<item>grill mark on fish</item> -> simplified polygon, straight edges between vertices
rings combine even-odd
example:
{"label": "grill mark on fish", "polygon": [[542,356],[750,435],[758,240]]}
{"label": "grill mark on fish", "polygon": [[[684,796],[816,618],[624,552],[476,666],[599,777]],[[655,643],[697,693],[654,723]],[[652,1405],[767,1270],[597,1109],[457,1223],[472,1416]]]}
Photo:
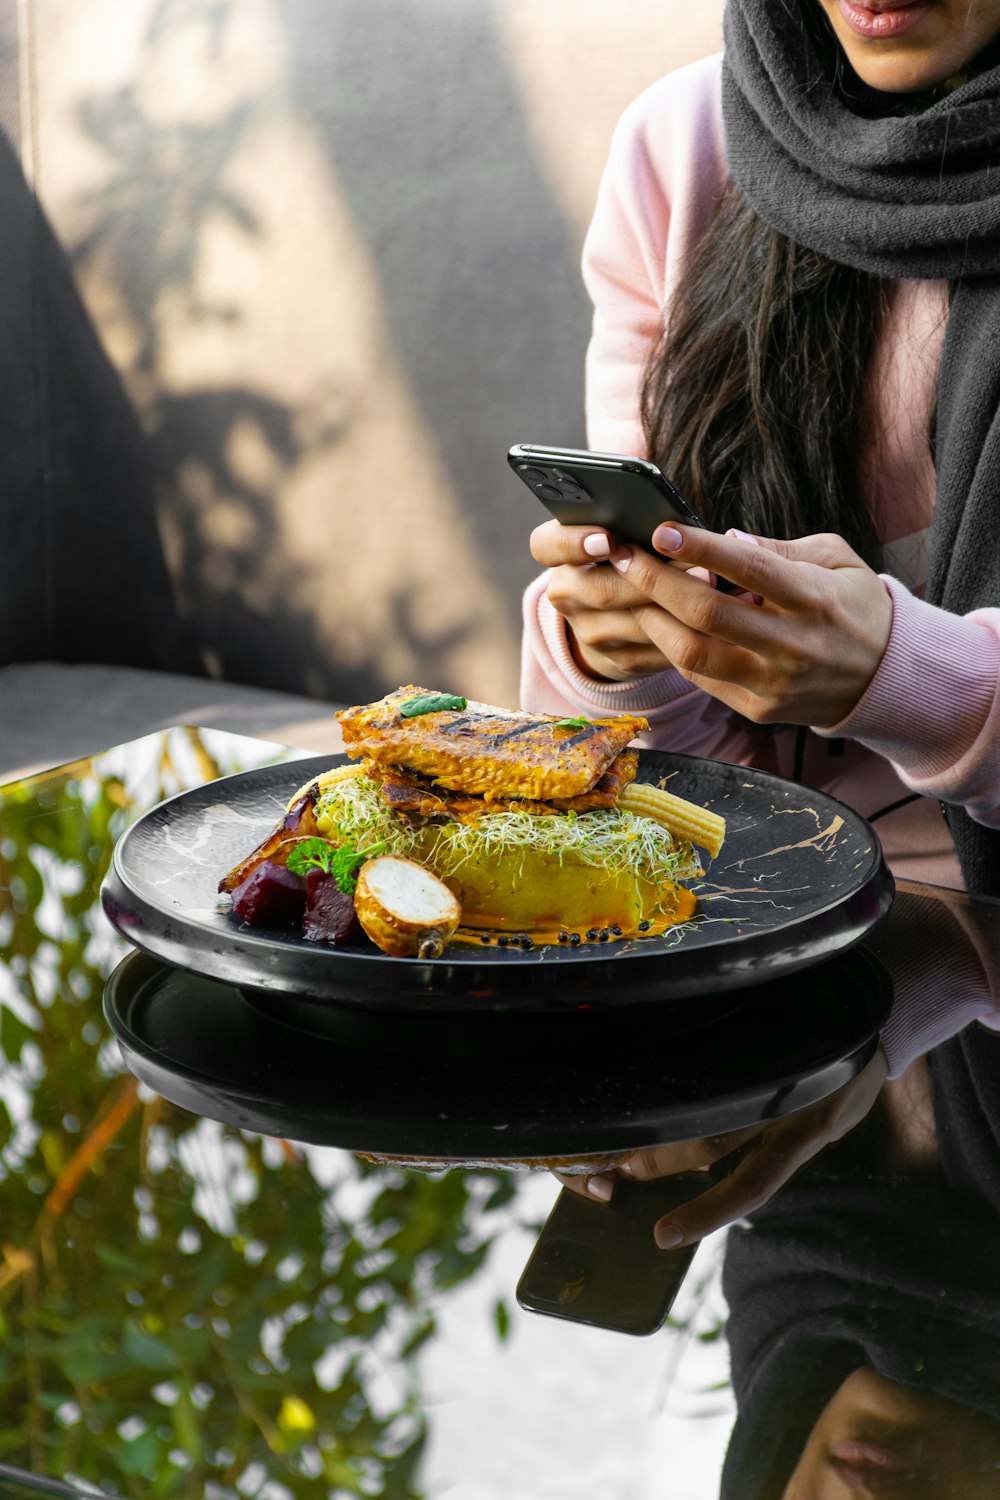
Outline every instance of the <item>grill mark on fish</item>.
{"label": "grill mark on fish", "polygon": [[532,720],[525,723],[518,723],[512,728],[494,732],[484,732],[480,726],[486,723],[495,722],[490,716],[479,715],[474,717],[468,716],[446,723],[435,725],[435,732],[446,736],[457,735],[474,735],[481,740],[484,748],[498,747],[514,739],[540,730],[546,727],[544,721]]}
{"label": "grill mark on fish", "polygon": [[592,724],[588,724],[562,742],[568,749],[578,744],[584,743],[594,735],[602,726]]}

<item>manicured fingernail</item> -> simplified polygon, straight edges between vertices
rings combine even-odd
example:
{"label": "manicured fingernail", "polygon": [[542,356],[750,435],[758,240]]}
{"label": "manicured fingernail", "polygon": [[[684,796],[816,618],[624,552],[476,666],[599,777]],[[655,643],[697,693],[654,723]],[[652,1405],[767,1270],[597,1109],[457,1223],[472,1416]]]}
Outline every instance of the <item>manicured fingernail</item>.
{"label": "manicured fingernail", "polygon": [[610,558],[612,566],[621,573],[626,573],[631,563],[632,558],[632,554],[630,550],[626,548],[621,548],[615,555]]}
{"label": "manicured fingernail", "polygon": [[658,550],[667,551],[677,551],[683,543],[683,535],[674,527],[667,525],[662,525],[656,528],[652,538],[653,544]]}
{"label": "manicured fingernail", "polygon": [[656,1224],[654,1231],[654,1236],[657,1246],[662,1249],[670,1249],[679,1245],[684,1240],[684,1233],[680,1227],[671,1221],[664,1221]]}
{"label": "manicured fingernail", "polygon": [[687,577],[690,579],[697,579],[704,582],[714,588],[715,584],[715,575],[708,570],[702,567],[697,567],[687,570]]}
{"label": "manicured fingernail", "polygon": [[726,536],[749,543],[755,546],[759,546],[760,544],[757,538],[737,528],[731,528],[726,532]]}
{"label": "manicured fingernail", "polygon": [[621,1162],[617,1169],[621,1175],[631,1178],[634,1177],[633,1167],[628,1160]]}
{"label": "manicured fingernail", "polygon": [[590,557],[603,558],[610,556],[611,546],[608,536],[603,533],[595,533],[587,536],[583,541],[583,549]]}
{"label": "manicured fingernail", "polygon": [[587,1187],[588,1193],[598,1199],[605,1202],[611,1199],[614,1187],[608,1178],[598,1176],[588,1178]]}

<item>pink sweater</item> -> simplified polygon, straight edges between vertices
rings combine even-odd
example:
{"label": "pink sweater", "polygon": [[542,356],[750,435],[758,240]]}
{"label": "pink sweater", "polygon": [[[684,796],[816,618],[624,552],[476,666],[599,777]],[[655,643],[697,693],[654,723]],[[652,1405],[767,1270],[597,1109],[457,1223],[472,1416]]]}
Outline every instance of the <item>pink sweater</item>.
{"label": "pink sweater", "polygon": [[[939,283],[900,281],[892,285],[888,321],[873,363],[868,394],[876,420],[862,472],[884,547],[884,582],[894,605],[889,647],[865,694],[850,715],[830,731],[807,733],[801,779],[847,802],[869,817],[915,790],[922,798],[877,821],[889,865],[897,876],[961,889],[961,875],[937,799],[964,803],[974,819],[1000,827],[1000,608],[955,617],[923,601],[927,538],[933,510],[935,475],[926,439],[946,318],[945,288]],[[584,251],[584,278],[595,309],[586,369],[588,444],[595,449],[644,455],[638,396],[641,375],[685,259],[702,233],[726,172],[720,105],[720,58],[713,56],[657,81],[628,108],[616,130]],[[525,593],[521,698],[524,708],[557,714],[640,712],[651,724],[640,745],[756,766],[790,776],[795,756],[795,728],[754,725],[672,671],[623,683],[599,682],[580,671],[569,650],[565,622],[548,601],[544,574]]]}

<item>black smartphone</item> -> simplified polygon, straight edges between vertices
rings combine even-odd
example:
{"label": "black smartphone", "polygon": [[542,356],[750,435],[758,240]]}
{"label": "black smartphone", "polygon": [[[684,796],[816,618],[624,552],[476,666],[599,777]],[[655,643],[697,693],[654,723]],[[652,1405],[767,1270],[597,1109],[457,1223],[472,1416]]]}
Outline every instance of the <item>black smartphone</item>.
{"label": "black smartphone", "polygon": [[[519,443],[508,451],[508,464],[546,508],[561,524],[595,524],[608,529],[620,542],[626,542],[649,551],[652,533],[660,523],[676,521],[701,528],[705,525],[695,510],[652,462],[633,456]],[[719,578],[716,587],[729,592],[734,586]]]}
{"label": "black smartphone", "polygon": [[658,524],[673,521],[699,526],[704,524],[694,510],[654,464],[644,459],[622,455],[518,443],[509,450],[507,462],[553,516],[564,524],[597,524],[610,530],[619,540],[649,549],[650,537]]}
{"label": "black smartphone", "polygon": [[714,1182],[711,1173],[689,1172],[645,1184],[618,1178],[610,1203],[590,1201],[564,1188],[560,1193],[525,1266],[515,1291],[518,1304],[527,1310],[632,1335],[651,1335],[664,1325],[697,1247],[693,1245],[666,1251],[658,1249],[653,1236],[653,1225],[673,1208],[706,1191]]}

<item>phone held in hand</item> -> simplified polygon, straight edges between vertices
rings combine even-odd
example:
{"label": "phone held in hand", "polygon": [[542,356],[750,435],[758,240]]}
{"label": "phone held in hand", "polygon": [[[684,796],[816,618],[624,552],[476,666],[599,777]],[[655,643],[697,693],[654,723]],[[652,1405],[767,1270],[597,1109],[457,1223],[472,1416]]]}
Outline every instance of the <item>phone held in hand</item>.
{"label": "phone held in hand", "polygon": [[595,524],[607,528],[618,540],[649,549],[651,533],[663,522],[678,521],[699,527],[703,524],[696,512],[653,463],[640,458],[582,450],[519,444],[509,449],[508,464],[556,519],[565,524]]}
{"label": "phone held in hand", "polygon": [[563,1188],[544,1225],[516,1287],[517,1302],[527,1310],[631,1335],[649,1335],[663,1327],[696,1250],[696,1244],[665,1252],[656,1246],[653,1225],[672,1209],[707,1190],[713,1180],[706,1173],[690,1172],[642,1184],[619,1177],[610,1203],[594,1202]]}
{"label": "phone held in hand", "polygon": [[[508,463],[554,518],[564,525],[595,525],[608,529],[617,540],[651,551],[651,535],[660,523],[678,522],[703,528],[704,524],[697,512],[652,462],[633,456],[529,444],[516,444],[508,452]],[[734,586],[719,578],[717,588],[729,592]]]}

